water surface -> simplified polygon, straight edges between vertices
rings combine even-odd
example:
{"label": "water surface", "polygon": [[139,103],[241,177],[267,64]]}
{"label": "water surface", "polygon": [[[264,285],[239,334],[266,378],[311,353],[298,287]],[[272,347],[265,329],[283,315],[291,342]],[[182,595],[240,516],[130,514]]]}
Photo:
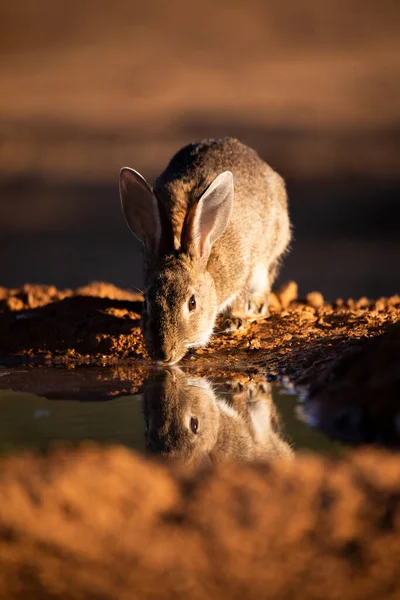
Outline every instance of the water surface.
{"label": "water surface", "polygon": [[305,450],[337,452],[341,446],[299,418],[301,403],[298,397],[281,385],[269,383],[267,375],[250,376],[243,372],[225,380],[201,377],[186,369],[151,370],[140,374],[112,367],[97,368],[85,367],[70,369],[50,367],[0,369],[0,453],[23,448],[46,448],[55,442],[75,443],[90,440],[100,443],[118,443],[141,452],[154,452],[194,460],[206,454],[218,459],[260,458]]}

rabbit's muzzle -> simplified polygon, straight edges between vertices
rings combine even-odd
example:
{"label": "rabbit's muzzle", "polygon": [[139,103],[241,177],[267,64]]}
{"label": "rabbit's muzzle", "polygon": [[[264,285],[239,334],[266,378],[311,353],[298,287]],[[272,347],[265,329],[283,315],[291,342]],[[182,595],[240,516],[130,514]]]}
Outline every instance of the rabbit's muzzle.
{"label": "rabbit's muzzle", "polygon": [[[179,361],[183,355],[176,352],[172,349],[166,348],[152,348],[149,352],[152,359],[162,364],[168,364],[172,365]],[[149,349],[149,344],[148,347]]]}
{"label": "rabbit's muzzle", "polygon": [[172,365],[179,361],[184,355],[186,351],[186,347],[179,348],[178,344],[159,335],[155,335],[150,331],[146,331],[145,336],[146,344],[149,355],[151,359],[162,364],[167,364]]}
{"label": "rabbit's muzzle", "polygon": [[[172,328],[171,323],[166,329],[164,324],[165,320],[158,320],[149,318],[142,321],[142,325],[147,349],[149,355],[151,359],[159,363],[172,365],[179,361],[183,357],[186,352],[186,345],[180,342],[180,336],[176,327]],[[168,330],[164,334],[164,329]]]}

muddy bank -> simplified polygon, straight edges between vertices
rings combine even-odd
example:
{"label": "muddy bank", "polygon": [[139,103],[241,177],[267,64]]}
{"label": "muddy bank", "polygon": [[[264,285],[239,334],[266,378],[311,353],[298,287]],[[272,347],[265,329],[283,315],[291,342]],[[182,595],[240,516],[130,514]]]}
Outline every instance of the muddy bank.
{"label": "muddy bank", "polygon": [[[208,347],[188,354],[180,364],[189,365],[200,374],[207,374],[211,361],[213,370],[217,374],[221,364],[223,373],[236,372],[239,368],[250,374],[268,371],[272,377],[289,376],[295,383],[308,385],[313,382],[317,387],[329,379],[332,365],[340,358],[350,354],[368,339],[379,336],[400,318],[400,296],[370,300],[366,298],[341,300],[329,303],[317,292],[310,293],[303,298],[298,298],[296,283],[290,282],[271,295],[271,317],[251,324],[246,333],[233,335],[215,334]],[[140,383],[142,367],[149,364],[140,329],[141,296],[135,292],[120,289],[110,284],[96,282],[76,290],[59,290],[52,286],[39,286],[27,285],[19,289],[0,288],[0,363],[4,365],[17,363],[62,364],[72,366],[80,364],[129,364],[130,373]],[[399,352],[398,334],[393,334],[397,341],[390,344],[391,352]]]}
{"label": "muddy bank", "polygon": [[362,341],[351,350],[333,359],[329,365],[329,370],[323,370],[320,375],[315,373],[310,387],[308,402],[304,408],[314,424],[324,431],[332,438],[338,438],[347,443],[371,443],[400,446],[400,321],[390,326],[385,333],[375,338]]}
{"label": "muddy bank", "polygon": [[253,465],[232,465],[189,474],[177,467],[148,462],[121,448],[103,449],[89,446],[76,451],[61,450],[49,455],[16,455],[0,460],[0,548],[2,556],[0,567],[0,597],[11,599],[80,599],[181,598],[268,598],[381,600],[398,597],[400,588],[400,464],[398,457],[379,452],[365,451],[337,461],[311,457]]}

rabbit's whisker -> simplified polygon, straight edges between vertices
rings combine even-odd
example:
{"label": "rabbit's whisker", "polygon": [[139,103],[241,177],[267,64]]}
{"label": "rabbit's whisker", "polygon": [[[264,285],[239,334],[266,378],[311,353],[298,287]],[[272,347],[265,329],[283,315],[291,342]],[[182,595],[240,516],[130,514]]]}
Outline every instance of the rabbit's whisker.
{"label": "rabbit's whisker", "polygon": [[137,292],[138,292],[144,296],[144,290],[141,289],[135,286],[131,285],[130,288]]}

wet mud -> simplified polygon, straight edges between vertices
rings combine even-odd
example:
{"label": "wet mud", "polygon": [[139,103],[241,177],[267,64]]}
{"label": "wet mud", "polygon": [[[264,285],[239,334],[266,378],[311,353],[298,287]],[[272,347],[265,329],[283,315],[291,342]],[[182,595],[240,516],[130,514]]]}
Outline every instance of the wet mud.
{"label": "wet mud", "polygon": [[311,385],[306,406],[308,421],[317,426],[332,438],[338,438],[345,442],[354,444],[367,443],[400,446],[400,321],[390,326],[385,333],[371,339],[367,339],[348,352],[334,359],[327,374],[315,377]]}

